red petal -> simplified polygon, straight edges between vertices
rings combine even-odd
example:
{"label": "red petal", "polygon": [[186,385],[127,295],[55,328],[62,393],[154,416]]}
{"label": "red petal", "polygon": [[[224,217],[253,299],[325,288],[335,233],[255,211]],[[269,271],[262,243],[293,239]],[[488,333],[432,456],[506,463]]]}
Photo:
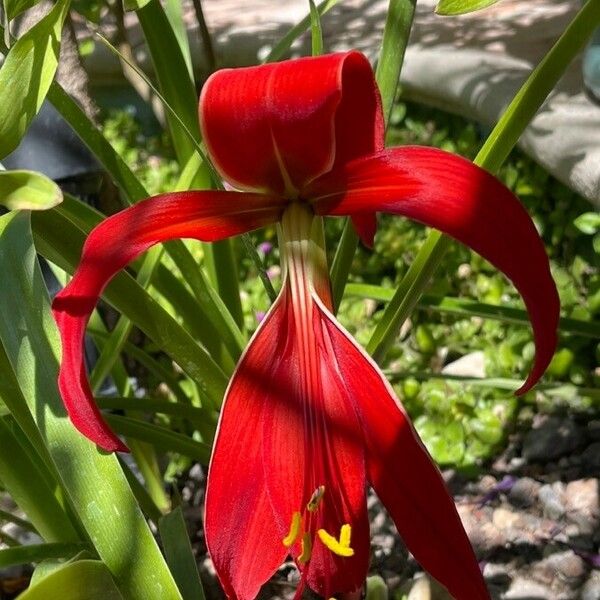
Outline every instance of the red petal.
{"label": "red petal", "polygon": [[344,385],[346,395],[352,398],[360,415],[366,447],[367,477],[389,512],[406,544],[422,566],[447,588],[456,600],[488,600],[489,598],[478,564],[453,502],[445,487],[443,480],[413,428],[399,401],[375,364],[357,345],[333,318],[323,308],[323,325],[330,340],[340,383]]}
{"label": "red petal", "polygon": [[377,228],[377,221],[376,212],[371,213],[357,213],[352,215],[352,221],[354,228],[363,244],[368,248],[373,248],[374,242],[374,238]]}
{"label": "red petal", "polygon": [[559,311],[559,300],[543,244],[530,218],[516,197],[492,175],[463,158],[433,148],[417,147],[404,147],[390,149],[372,156],[356,160],[314,182],[307,194],[313,201],[318,214],[351,215],[368,209],[406,216],[440,230],[475,250],[505,274],[513,283],[522,296],[530,315],[536,346],[535,362],[526,381],[517,393],[524,393],[537,382],[550,362],[556,346]]}
{"label": "red petal", "polygon": [[276,388],[266,384],[273,378],[266,366],[279,367],[286,338],[282,333],[286,326],[286,312],[278,299],[263,321],[239,362],[225,397],[208,476],[205,510],[205,531],[207,545],[220,581],[228,597],[250,600],[256,597],[262,585],[271,577],[288,553],[282,542],[286,534],[282,532],[283,526],[276,520],[267,494],[263,466],[263,423],[271,408],[271,402],[279,400]]}
{"label": "red petal", "polygon": [[[310,293],[300,301],[294,301],[299,297],[284,287],[281,311],[285,311],[281,330],[273,334],[286,341],[272,360],[255,369],[255,375],[264,382],[263,394],[268,393],[269,411],[264,415],[263,432],[263,450],[266,484],[283,536],[287,532],[292,514],[297,511],[302,513],[315,490],[322,485],[326,488],[318,509],[312,515],[313,522],[307,525],[314,537],[311,559],[303,569],[306,583],[321,596],[328,598],[335,594],[355,591],[365,581],[369,559],[369,529],[366,508],[366,487],[362,434],[356,412],[335,368],[330,341],[322,324],[323,316]],[[353,557],[338,557],[324,546],[316,536],[317,529],[323,528],[337,538],[344,523],[352,526],[351,545],[355,552]],[[297,560],[300,548],[297,544],[291,551]]]}
{"label": "red petal", "polygon": [[231,192],[180,192],[151,198],[106,219],[91,232],[83,248],[81,262],[72,280],[56,297],[53,304],[53,311],[61,334],[63,354],[59,375],[59,386],[65,405],[73,423],[84,435],[108,451],[123,451],[127,448],[109,429],[95,405],[85,372],[83,360],[83,341],[86,325],[102,291],[114,274],[154,244],[174,238],[188,237],[208,241],[213,241],[254,229],[278,220],[285,201],[272,197]]}
{"label": "red petal", "polygon": [[255,67],[221,70],[212,75],[203,87],[200,103],[200,121],[205,142],[216,167],[225,179],[241,189],[270,190],[279,194],[286,192],[293,197],[312,179],[351,159],[380,150],[383,146],[383,121],[379,96],[369,62],[358,51],[285,61]]}

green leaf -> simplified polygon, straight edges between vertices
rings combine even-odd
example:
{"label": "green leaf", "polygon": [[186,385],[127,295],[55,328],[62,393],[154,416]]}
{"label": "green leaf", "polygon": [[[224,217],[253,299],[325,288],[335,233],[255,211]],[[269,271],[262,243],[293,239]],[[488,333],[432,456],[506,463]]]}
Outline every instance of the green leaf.
{"label": "green leaf", "polygon": [[140,9],[147,5],[150,0],[123,0],[123,7],[126,12],[131,11],[135,11]]}
{"label": "green leaf", "polygon": [[[42,537],[48,542],[74,542],[80,538],[63,505],[56,494],[56,482],[29,441],[10,417],[0,419],[0,480],[6,490],[17,504],[26,514]],[[45,500],[40,503],[40,497]]]}
{"label": "green leaf", "polygon": [[[308,30],[312,23],[311,12],[288,31],[271,50],[263,62],[267,63],[281,60],[289,50],[295,40]],[[338,3],[341,0],[325,0],[316,7],[319,17],[321,17]]]}
{"label": "green leaf", "polygon": [[435,10],[437,14],[446,16],[459,15],[480,10],[495,4],[499,0],[440,0]]}
{"label": "green leaf", "polygon": [[587,235],[593,235],[600,230],[600,213],[596,212],[588,212],[580,215],[575,219],[573,223],[576,228],[583,233]]}
{"label": "green leaf", "polygon": [[125,600],[118,590],[105,564],[96,560],[81,560],[69,563],[62,567],[54,570],[49,574],[38,581],[27,590],[18,596],[18,600]]}
{"label": "green leaf", "polygon": [[193,440],[187,436],[170,430],[170,429],[132,418],[107,414],[105,418],[112,428],[118,433],[131,438],[146,442],[161,450],[175,452],[198,460],[203,464],[207,465],[209,461],[211,448],[207,444]]}
{"label": "green leaf", "polygon": [[191,545],[189,540],[189,536],[181,508],[177,507],[170,513],[161,518],[159,525],[159,530],[166,559],[184,600],[204,600],[205,597]]}
{"label": "green leaf", "polygon": [[41,107],[54,77],[57,68],[62,26],[69,8],[69,0],[59,0],[50,12],[20,38],[9,51],[0,70],[0,158],[4,158],[18,146],[30,123]]}
{"label": "green leaf", "polygon": [[313,0],[309,0],[311,27],[311,36],[312,56],[320,56],[323,52],[323,36],[319,12]]}
{"label": "green leaf", "polygon": [[62,193],[59,187],[51,180],[40,173],[23,170],[16,170],[12,171],[0,171],[0,203],[10,210],[43,210],[51,208],[62,202]]}
{"label": "green leaf", "polygon": [[11,20],[26,10],[36,5],[40,0],[3,0],[3,4],[5,12],[9,20]]}
{"label": "green leaf", "polygon": [[[418,308],[432,310],[437,312],[496,320],[507,323],[521,324],[526,326],[530,325],[528,313],[522,309],[482,303],[476,301],[459,298],[424,295],[418,300]],[[596,322],[562,317],[559,323],[560,332],[595,338],[600,338],[600,324]],[[394,297],[394,290],[373,285],[352,283],[347,286],[347,295],[354,295],[364,298],[371,298],[385,302],[391,301]]]}
{"label": "green leaf", "polygon": [[36,544],[19,546],[3,550],[0,550],[0,568],[4,568],[8,566],[31,563],[53,558],[68,558],[84,550],[89,548],[89,544],[83,543],[58,543]]}
{"label": "green leaf", "polygon": [[[120,590],[128,600],[162,600],[166,597],[176,599],[181,598],[115,456],[105,454],[76,430],[68,419],[56,385],[60,350],[58,334],[50,309],[50,303],[36,257],[27,212],[13,212],[0,218],[0,267],[4,285],[0,286],[0,337],[11,365],[18,378],[20,388],[54,461],[70,502],[99,555],[111,572]],[[52,210],[37,214],[50,214]],[[80,589],[88,590],[87,584]]]}
{"label": "green leaf", "polygon": [[[167,102],[193,136],[196,141],[201,140],[197,112],[197,94],[176,36],[162,7],[159,0],[151,0],[136,12],[145,37],[161,92]],[[183,167],[196,149],[177,119],[174,119],[171,113],[167,112],[167,120],[179,162]],[[205,164],[202,181],[196,181],[196,185],[201,189],[210,186],[211,176]]]}

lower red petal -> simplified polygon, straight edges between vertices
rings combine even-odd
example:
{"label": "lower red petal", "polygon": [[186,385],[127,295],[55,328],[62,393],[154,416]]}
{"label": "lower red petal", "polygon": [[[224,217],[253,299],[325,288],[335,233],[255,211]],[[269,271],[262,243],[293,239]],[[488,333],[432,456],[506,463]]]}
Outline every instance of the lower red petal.
{"label": "lower red petal", "polygon": [[243,194],[228,192],[197,191],[167,194],[150,198],[106,219],[91,232],[84,245],[80,264],[71,281],[56,297],[53,303],[53,311],[61,336],[63,353],[59,375],[59,388],[71,420],[81,432],[104,449],[110,451],[125,451],[126,447],[109,429],[94,403],[83,362],[83,341],[86,325],[103,289],[117,272],[154,244],[175,238],[194,238],[206,241],[214,241],[251,230],[276,221],[279,217],[285,202],[277,198],[255,194]]}
{"label": "lower red petal", "polygon": [[533,328],[536,346],[535,361],[527,380],[518,393],[523,393],[532,387],[542,375],[551,360],[556,346],[559,311],[559,300],[543,244],[532,221],[516,197],[492,175],[463,158],[434,148],[418,147],[401,147],[387,150],[349,163],[315,181],[307,193],[319,215],[352,215],[369,211],[378,211],[405,216],[440,230],[475,250],[505,274],[513,283],[522,296],[528,310]]}
{"label": "lower red petal", "polygon": [[338,381],[343,383],[345,394],[353,400],[360,416],[366,448],[367,477],[391,515],[401,536],[417,560],[430,574],[441,582],[457,600],[490,600],[476,559],[453,502],[437,469],[413,428],[399,401],[372,359],[365,354],[333,318],[324,310],[322,324],[330,341]]}
{"label": "lower red petal", "polygon": [[[225,397],[209,470],[205,511],[205,530],[207,545],[220,581],[228,597],[250,600],[256,597],[262,585],[268,580],[289,553],[282,543],[284,526],[276,520],[267,491],[263,466],[264,423],[270,414],[273,402],[282,399],[269,383],[271,376],[267,367],[280,368],[287,339],[284,334],[286,312],[278,300],[261,324],[241,359],[235,372]],[[291,456],[276,456],[278,460],[294,460]]]}
{"label": "lower red petal", "polygon": [[[284,286],[282,310],[286,310],[285,324],[279,335],[287,341],[275,368],[273,364],[263,366],[272,375],[268,386],[270,408],[263,423],[265,479],[275,512],[286,533],[293,513],[299,511],[311,520],[304,523],[312,538],[312,556],[306,565],[299,565],[310,588],[327,598],[334,594],[353,591],[360,587],[366,578],[369,555],[369,528],[366,507],[366,486],[363,439],[357,414],[335,369],[331,344],[322,323],[322,314],[311,294],[305,296],[306,305],[300,306],[292,301],[292,293]],[[355,554],[350,557],[338,556],[325,546],[315,534],[321,528],[338,538],[342,524],[348,524],[352,527],[351,545]],[[320,486],[324,486],[324,492],[317,510],[312,514],[303,512],[312,495]],[[297,560],[301,549],[298,543],[291,550]]]}

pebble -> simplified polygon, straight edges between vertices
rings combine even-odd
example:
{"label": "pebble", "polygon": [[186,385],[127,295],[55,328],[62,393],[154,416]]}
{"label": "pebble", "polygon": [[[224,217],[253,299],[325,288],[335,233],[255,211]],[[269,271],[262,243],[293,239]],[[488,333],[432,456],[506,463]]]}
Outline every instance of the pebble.
{"label": "pebble", "polygon": [[581,460],[584,465],[588,468],[592,470],[597,472],[600,467],[600,440],[589,445],[583,452],[581,456]]}
{"label": "pebble", "polygon": [[517,480],[509,491],[508,496],[509,501],[514,505],[521,508],[527,508],[533,505],[537,499],[541,484],[537,481],[529,477],[524,477]]}
{"label": "pebble", "polygon": [[422,575],[416,579],[407,597],[407,600],[453,600],[449,593],[440,585],[434,580],[430,578],[426,575]]}
{"label": "pebble", "polygon": [[557,600],[557,599],[551,589],[540,583],[525,578],[517,577],[512,582],[509,589],[504,596],[504,600]]}
{"label": "pebble", "polygon": [[580,600],[600,600],[600,571],[596,570],[591,573],[583,587],[581,593]]}
{"label": "pebble", "polygon": [[534,565],[531,571],[533,578],[543,583],[548,585],[564,583],[570,588],[575,588],[579,586],[587,573],[587,568],[584,560],[571,550],[554,552]]}
{"label": "pebble", "polygon": [[564,486],[561,482],[556,482],[554,483],[541,486],[538,492],[538,498],[542,506],[542,509],[545,516],[552,519],[559,519],[565,514],[565,507],[563,502]]}
{"label": "pebble", "polygon": [[599,480],[590,478],[568,482],[565,491],[565,503],[567,511],[567,515],[570,520],[578,525],[582,534],[591,534],[595,531],[599,524],[600,518],[599,485]]}
{"label": "pebble", "polygon": [[585,438],[582,430],[572,419],[563,419],[553,416],[541,418],[535,428],[527,432],[523,444],[522,454],[528,460],[546,462],[559,458],[577,449]]}

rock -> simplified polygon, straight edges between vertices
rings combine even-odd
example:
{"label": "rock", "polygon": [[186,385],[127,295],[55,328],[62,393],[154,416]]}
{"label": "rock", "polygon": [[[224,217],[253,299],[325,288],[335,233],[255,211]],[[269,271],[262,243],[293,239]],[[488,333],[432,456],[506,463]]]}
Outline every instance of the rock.
{"label": "rock", "polygon": [[538,492],[538,498],[542,506],[542,509],[545,516],[552,519],[559,519],[565,514],[565,507],[563,502],[564,486],[561,482],[557,482],[541,486]]}
{"label": "rock", "polygon": [[565,489],[565,504],[569,520],[570,520],[578,525],[582,534],[592,534],[598,526],[600,519],[599,484],[598,480],[590,478],[569,482]]}
{"label": "rock", "polygon": [[527,460],[548,462],[561,457],[571,452],[580,446],[585,437],[583,431],[574,421],[551,416],[541,419],[537,427],[527,433],[524,440],[522,454]]}
{"label": "rock", "polygon": [[[541,582],[550,586],[554,583],[559,584],[564,583],[571,589],[577,588],[581,583],[587,573],[587,568],[584,560],[570,549],[565,551],[556,552],[548,556],[541,561],[535,564],[531,570],[532,577]],[[557,583],[554,579],[558,579]]]}
{"label": "rock", "polygon": [[458,505],[457,509],[461,518],[463,525],[472,544],[477,558],[480,559],[490,554],[494,549],[505,546],[507,540],[503,532],[498,529],[491,521],[491,511],[486,509],[478,510],[470,506]]}
{"label": "rock", "polygon": [[483,351],[476,351],[463,356],[443,367],[442,373],[452,375],[479,378],[483,378],[486,376],[485,369],[485,359]]}
{"label": "rock", "polygon": [[504,600],[557,600],[557,599],[552,590],[546,586],[537,582],[520,577],[516,577],[512,582],[510,587],[504,596]]}
{"label": "rock", "polygon": [[583,587],[581,591],[580,600],[598,600],[600,597],[600,571],[596,570],[591,573]]}
{"label": "rock", "polygon": [[526,508],[532,506],[535,502],[538,496],[538,493],[541,487],[541,484],[535,480],[529,477],[524,477],[517,480],[509,491],[508,496],[509,501],[514,505],[521,508]]}
{"label": "rock", "polygon": [[521,518],[519,514],[508,509],[501,507],[494,510],[492,521],[495,526],[499,529],[511,529],[518,528],[521,524]]}

